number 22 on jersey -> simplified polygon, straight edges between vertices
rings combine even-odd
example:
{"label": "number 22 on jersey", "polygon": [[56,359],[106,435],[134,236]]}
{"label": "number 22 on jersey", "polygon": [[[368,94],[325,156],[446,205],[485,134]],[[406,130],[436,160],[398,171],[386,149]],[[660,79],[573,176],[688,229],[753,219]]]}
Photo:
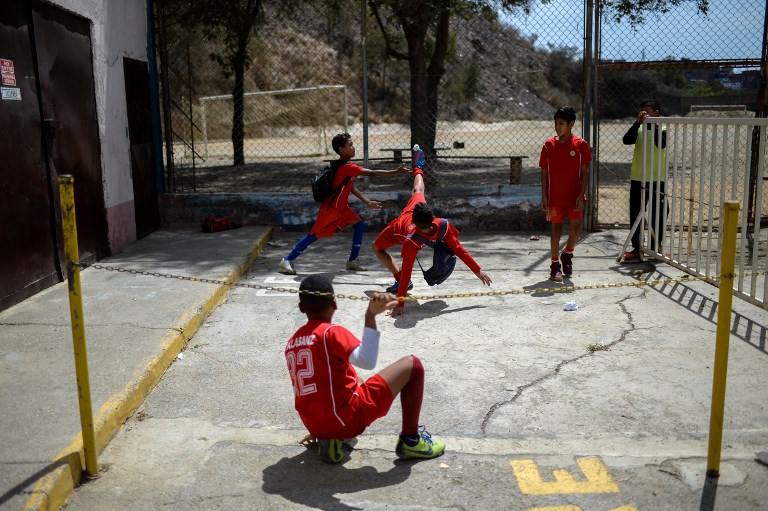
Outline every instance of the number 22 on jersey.
{"label": "number 22 on jersey", "polygon": [[311,350],[307,349],[303,349],[296,351],[290,351],[286,353],[288,368],[294,387],[294,391],[297,396],[305,396],[317,392],[317,385],[314,383],[306,383],[306,381],[311,379],[314,375],[314,370]]}

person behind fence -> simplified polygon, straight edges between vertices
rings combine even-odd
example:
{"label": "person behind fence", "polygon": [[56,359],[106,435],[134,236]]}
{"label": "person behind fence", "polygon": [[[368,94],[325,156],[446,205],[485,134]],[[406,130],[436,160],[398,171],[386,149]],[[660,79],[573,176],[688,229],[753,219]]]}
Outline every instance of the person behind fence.
{"label": "person behind fence", "polygon": [[[550,279],[559,282],[563,282],[563,276],[570,277],[573,271],[573,253],[580,234],[582,223],[582,209],[586,199],[586,191],[589,179],[589,165],[592,160],[590,148],[586,141],[572,134],[576,118],[574,107],[566,106],[558,109],[554,115],[554,125],[556,136],[547,140],[542,147],[539,164],[541,170],[542,196],[541,207],[547,214],[547,219],[552,223],[550,244],[551,254]],[[559,252],[560,239],[563,231],[563,222],[567,216],[569,223],[569,236],[561,256]]]}
{"label": "person behind fence", "polygon": [[[414,183],[410,200],[399,216],[391,221],[378,236],[373,243],[373,251],[377,258],[392,274],[395,280],[394,284],[386,289],[387,292],[396,293],[399,298],[404,298],[409,290],[413,288],[411,277],[418,253],[426,244],[418,238],[429,240],[432,244],[437,241],[440,234],[444,235],[441,241],[486,285],[490,285],[492,280],[462,245],[458,238],[458,230],[445,219],[436,218],[426,201],[424,193],[423,158],[415,158],[416,162],[413,168],[413,177]],[[393,257],[386,250],[396,245],[402,245],[401,254],[402,268],[399,268]],[[405,302],[401,299],[391,313],[392,316],[398,316],[403,314]]]}
{"label": "person behind fence", "polygon": [[[631,227],[641,213],[643,189],[645,196],[645,200],[649,213],[646,224],[649,228],[649,232],[655,232],[656,222],[658,218],[660,228],[658,234],[658,250],[662,252],[665,216],[658,217],[657,211],[666,212],[665,186],[666,176],[666,127],[659,128],[658,123],[653,130],[653,137],[651,137],[651,123],[644,123],[648,117],[657,117],[661,115],[661,105],[656,101],[648,100],[641,103],[639,112],[635,121],[622,138],[624,145],[634,145],[634,150],[631,168],[630,197],[629,208]],[[624,254],[623,262],[635,262],[640,260],[640,245],[641,235],[639,227],[633,233],[631,243],[631,249]],[[646,152],[645,157],[646,169],[645,180],[643,180],[643,153],[644,145]],[[648,184],[652,180],[654,192],[651,196]],[[659,193],[659,200],[658,209],[656,203],[657,199],[656,194],[657,189]],[[655,248],[654,244],[649,240],[650,247]]]}
{"label": "person behind fence", "polygon": [[349,161],[356,155],[354,141],[349,133],[336,134],[332,140],[332,148],[339,155],[339,159],[331,163],[331,168],[334,170],[332,184],[334,191],[330,197],[321,203],[316,221],[308,234],[299,240],[291,252],[280,261],[278,271],[290,275],[296,275],[292,262],[305,251],[307,247],[319,239],[333,236],[336,231],[353,224],[353,238],[351,251],[346,266],[346,270],[366,271],[358,260],[365,228],[365,223],[349,205],[349,194],[353,194],[375,212],[381,208],[381,203],[369,199],[355,187],[355,179],[359,176],[386,176],[407,173],[408,169],[404,164],[394,170],[385,171],[365,169]]}
{"label": "person behind fence", "polygon": [[333,287],[329,279],[322,275],[310,275],[301,282],[299,290],[299,308],[307,317],[307,323],[296,331],[286,344],[285,355],[295,395],[295,408],[309,433],[300,443],[318,445],[320,458],[329,463],[340,463],[349,449],[344,439],[352,439],[359,435],[377,419],[387,414],[395,397],[399,394],[402,412],[402,428],[394,451],[399,458],[434,458],[444,453],[445,443],[432,437],[419,424],[424,388],[424,368],[419,358],[409,355],[401,358],[361,384],[353,365],[367,370],[375,367],[379,350],[380,334],[377,330],[375,316],[396,305],[395,295],[387,293],[373,293],[365,314],[362,341],[343,326],[331,323],[337,307]]}

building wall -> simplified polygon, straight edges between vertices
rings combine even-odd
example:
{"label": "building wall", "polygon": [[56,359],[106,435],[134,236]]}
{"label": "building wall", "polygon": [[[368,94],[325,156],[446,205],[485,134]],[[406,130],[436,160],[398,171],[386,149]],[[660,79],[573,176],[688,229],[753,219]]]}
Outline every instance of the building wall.
{"label": "building wall", "polygon": [[107,210],[108,234],[111,253],[118,253],[129,243],[136,239],[136,234],[130,159],[130,152],[123,66],[123,56],[147,62],[147,13],[145,0],[49,0],[51,4],[90,20],[92,25],[91,34],[96,97],[104,186],[105,205]]}

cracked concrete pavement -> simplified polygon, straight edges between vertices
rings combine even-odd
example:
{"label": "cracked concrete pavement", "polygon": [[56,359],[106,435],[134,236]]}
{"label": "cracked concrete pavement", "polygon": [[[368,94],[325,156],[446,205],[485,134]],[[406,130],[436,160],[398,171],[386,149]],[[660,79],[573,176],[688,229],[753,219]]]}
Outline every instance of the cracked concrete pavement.
{"label": "cracked concrete pavement", "polygon": [[[610,510],[765,509],[768,505],[768,467],[755,462],[755,451],[768,448],[768,352],[765,341],[768,313],[735,298],[720,477],[716,482],[705,479],[718,289],[702,282],[669,282],[648,287],[633,286],[554,292],[560,285],[548,281],[548,236],[532,242],[529,233],[479,233],[460,236],[465,245],[495,282],[490,289],[526,291],[502,296],[421,299],[407,304],[403,318],[377,317],[382,336],[378,369],[411,352],[422,359],[427,373],[422,421],[431,433],[447,441],[446,454],[440,459],[417,463],[395,461],[394,447],[400,423],[400,407],[397,399],[390,413],[361,436],[347,463],[329,467],[296,443],[305,433],[292,405],[293,396],[282,353],[286,340],[304,321],[293,293],[238,288],[215,310],[143,404],[99,457],[104,469],[99,478],[80,486],[67,504],[70,509],[229,509],[420,510],[431,509]],[[337,292],[359,297],[390,284],[391,277],[374,260],[367,246],[362,253],[369,270],[355,273],[342,270],[351,243],[348,232],[318,242],[296,261],[297,277],[276,274],[277,263],[301,234],[280,232],[240,281],[253,284],[297,288],[303,275],[322,272],[332,277]],[[574,277],[565,281],[576,286],[681,277],[683,273],[663,264],[620,266],[613,261],[627,233],[611,231],[586,235],[576,251]],[[460,261],[451,280],[432,290],[415,277],[413,295],[487,291]],[[361,334],[365,302],[340,298],[335,321]],[[565,301],[577,302],[577,311],[563,311]]]}

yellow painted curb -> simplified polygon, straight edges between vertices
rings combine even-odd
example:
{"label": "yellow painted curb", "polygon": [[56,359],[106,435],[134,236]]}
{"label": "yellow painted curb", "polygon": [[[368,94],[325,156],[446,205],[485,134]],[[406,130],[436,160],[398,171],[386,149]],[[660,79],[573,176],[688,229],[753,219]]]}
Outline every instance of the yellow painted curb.
{"label": "yellow painted curb", "polygon": [[[122,425],[136,410],[210,314],[221,303],[228,293],[230,286],[222,284],[201,302],[196,303],[185,312],[177,324],[161,340],[159,354],[138,371],[134,380],[128,383],[123,390],[111,396],[94,416],[94,423],[97,453],[100,453],[119,430]],[[75,486],[81,481],[85,465],[82,437],[79,433],[72,442],[56,456],[53,462],[58,468],[38,480],[25,506],[25,510],[46,511],[58,511],[72,494]],[[263,251],[272,233],[270,226],[255,242],[245,262],[229,272],[224,281],[235,282]]]}

